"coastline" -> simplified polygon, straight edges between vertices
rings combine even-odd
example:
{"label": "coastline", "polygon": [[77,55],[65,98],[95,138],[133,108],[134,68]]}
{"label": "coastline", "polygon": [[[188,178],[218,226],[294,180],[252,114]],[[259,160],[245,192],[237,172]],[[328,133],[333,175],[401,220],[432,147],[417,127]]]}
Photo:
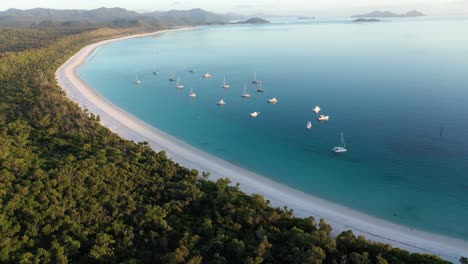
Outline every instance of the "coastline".
{"label": "coastline", "polygon": [[294,209],[294,214],[299,217],[313,216],[317,219],[323,218],[333,227],[333,235],[337,235],[343,231],[352,230],[355,235],[364,235],[368,240],[386,243],[413,252],[428,253],[438,255],[447,260],[457,263],[462,255],[467,254],[468,242],[461,240],[416,230],[367,215],[351,209],[302,192],[273,181],[267,178],[241,168],[195,148],[147,124],[116,106],[100,95],[83,81],[77,74],[77,70],[97,48],[110,43],[126,39],[160,34],[176,30],[186,30],[187,28],[173,29],[151,33],[134,35],[101,41],[90,45],[82,49],[58,69],[56,73],[56,79],[69,98],[91,112],[101,117],[101,124],[126,139],[137,141],[148,141],[154,150],[165,150],[168,157],[183,166],[211,173],[210,179],[230,178],[233,183],[239,182],[241,190],[249,194],[258,193],[270,201],[272,206],[278,207],[287,206]]}

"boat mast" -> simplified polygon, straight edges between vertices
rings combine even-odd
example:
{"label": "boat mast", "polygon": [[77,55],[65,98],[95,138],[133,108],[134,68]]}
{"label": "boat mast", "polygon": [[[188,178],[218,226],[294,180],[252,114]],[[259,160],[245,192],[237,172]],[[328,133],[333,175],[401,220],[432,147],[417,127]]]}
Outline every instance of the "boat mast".
{"label": "boat mast", "polygon": [[347,148],[346,147],[344,139],[343,132],[341,132],[341,144],[343,148]]}

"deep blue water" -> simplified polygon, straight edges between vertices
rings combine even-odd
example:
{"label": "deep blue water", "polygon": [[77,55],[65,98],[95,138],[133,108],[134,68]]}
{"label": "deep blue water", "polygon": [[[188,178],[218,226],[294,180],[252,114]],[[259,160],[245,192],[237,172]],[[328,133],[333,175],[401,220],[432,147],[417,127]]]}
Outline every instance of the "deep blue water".
{"label": "deep blue water", "polygon": [[[280,22],[264,25],[213,26],[143,38],[121,41],[99,48],[79,71],[82,78],[112,102],[152,125],[196,147],[243,167],[306,192],[397,223],[468,240],[468,127],[468,19],[397,19],[380,23],[357,24],[346,21],[302,21]],[[349,152],[343,155],[332,155],[330,149],[340,142],[340,131],[344,132]],[[319,104],[323,112],[331,116],[330,122],[318,123],[311,108]],[[266,93],[258,94],[251,82],[254,70],[265,85]],[[168,79],[172,71],[187,88],[179,90]],[[249,100],[240,97],[244,83],[252,95]],[[191,86],[199,96],[195,100],[187,95]],[[231,85],[231,89],[221,89],[224,76]],[[273,96],[280,102],[274,106],[265,102]],[[224,107],[217,106],[216,102],[223,98],[228,104]],[[200,76],[209,71],[214,78],[207,80]],[[307,132],[305,125],[311,119],[314,128]],[[248,115],[254,110],[262,113],[255,119]],[[143,81],[142,85],[135,86],[136,75]],[[192,67],[198,69],[196,73],[187,72]]]}

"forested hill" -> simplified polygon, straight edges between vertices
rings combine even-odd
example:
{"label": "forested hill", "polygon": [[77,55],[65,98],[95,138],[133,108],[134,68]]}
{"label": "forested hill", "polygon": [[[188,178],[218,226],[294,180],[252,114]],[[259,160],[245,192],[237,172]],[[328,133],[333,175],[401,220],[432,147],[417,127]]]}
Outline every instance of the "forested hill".
{"label": "forested hill", "polygon": [[190,25],[198,25],[210,23],[221,23],[241,16],[231,14],[227,15],[218,14],[201,9],[181,10],[173,10],[165,12],[155,12],[139,13],[120,8],[102,8],[91,10],[59,10],[51,9],[37,8],[27,10],[9,9],[0,13],[0,27],[42,27],[47,26],[51,23],[55,25],[71,24],[83,24],[96,23],[102,26],[108,26],[120,21],[127,21],[151,23],[169,26],[192,24]]}
{"label": "forested hill", "polygon": [[[71,102],[56,84],[54,74],[58,67],[87,44],[103,39],[140,32],[142,28],[85,30],[77,34],[55,35],[52,42],[42,40],[32,48],[19,52],[0,53],[0,177],[0,263],[7,263],[224,263],[448,263],[435,256],[409,253],[383,244],[369,242],[363,237],[355,237],[351,231],[342,233],[336,239],[330,236],[331,228],[324,220],[294,218],[291,210],[270,207],[261,195],[246,195],[226,180],[211,181],[199,176],[199,172],[182,167],[167,158],[164,152],[155,152],[146,144],[124,140],[99,124],[99,119]],[[15,30],[0,40],[6,50],[12,50],[11,46],[15,46]],[[27,34],[32,39],[33,31]]]}

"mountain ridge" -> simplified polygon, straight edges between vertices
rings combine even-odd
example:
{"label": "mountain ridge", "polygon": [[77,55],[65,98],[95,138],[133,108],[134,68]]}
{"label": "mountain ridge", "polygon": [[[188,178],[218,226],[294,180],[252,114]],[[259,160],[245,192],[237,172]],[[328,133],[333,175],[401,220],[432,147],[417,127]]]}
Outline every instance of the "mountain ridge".
{"label": "mountain ridge", "polygon": [[377,18],[396,17],[417,17],[426,16],[425,14],[421,12],[416,10],[413,10],[406,13],[401,14],[397,14],[392,12],[386,11],[373,11],[369,13],[358,15],[354,15],[350,17],[357,18],[363,18],[370,17]]}
{"label": "mountain ridge", "polygon": [[4,11],[0,11],[0,27],[23,27],[38,26],[42,23],[47,22],[89,22],[100,23],[127,20],[137,20],[157,23],[174,26],[179,25],[195,25],[228,21],[232,16],[232,14],[226,15],[218,14],[198,8],[187,10],[181,10],[159,11],[140,13],[117,7],[109,8],[102,7],[91,10],[83,10],[73,9],[65,10],[41,8],[37,8],[24,10],[11,8]]}

